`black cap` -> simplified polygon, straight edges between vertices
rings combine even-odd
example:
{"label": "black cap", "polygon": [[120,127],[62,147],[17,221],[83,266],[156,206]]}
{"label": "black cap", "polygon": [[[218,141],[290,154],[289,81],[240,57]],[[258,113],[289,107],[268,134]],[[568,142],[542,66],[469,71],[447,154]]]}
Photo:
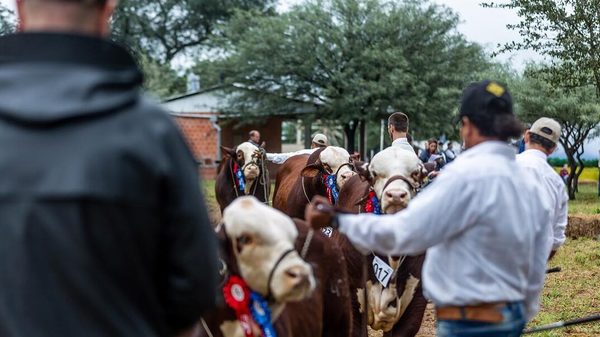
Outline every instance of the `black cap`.
{"label": "black cap", "polygon": [[497,82],[488,80],[470,84],[463,92],[459,114],[454,121],[459,122],[464,116],[471,117],[471,119],[491,114],[513,114],[513,104],[511,95],[507,88],[503,85]]}

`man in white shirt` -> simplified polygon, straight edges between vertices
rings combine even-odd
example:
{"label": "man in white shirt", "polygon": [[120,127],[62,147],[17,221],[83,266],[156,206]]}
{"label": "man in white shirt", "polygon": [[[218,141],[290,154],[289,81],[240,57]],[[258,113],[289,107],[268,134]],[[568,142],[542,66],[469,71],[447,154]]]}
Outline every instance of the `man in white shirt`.
{"label": "man in white shirt", "polygon": [[539,196],[543,192],[516,163],[514,150],[506,143],[509,139],[520,136],[523,129],[513,113],[511,96],[505,87],[493,81],[485,81],[468,86],[464,92],[459,116],[461,123],[460,133],[467,150],[437,176],[436,182],[422,192],[403,210],[393,215],[336,215],[325,200],[317,198],[307,207],[305,216],[314,229],[329,225],[340,230],[359,250],[391,255],[415,255],[428,251],[423,270],[423,286],[425,295],[436,305],[439,337],[474,336],[499,337],[519,336],[526,322],[539,311],[539,297],[545,274],[546,263],[550,250],[547,239],[549,234],[549,205]]}
{"label": "man in white shirt", "polygon": [[568,194],[564,183],[561,178],[547,162],[548,156],[554,152],[557,146],[561,133],[561,127],[559,123],[552,119],[543,117],[537,120],[526,133],[524,138],[525,144],[525,151],[517,155],[517,163],[533,175],[533,180],[538,181],[546,193],[540,197],[548,198],[549,203],[553,206],[550,214],[553,236],[551,237],[552,241],[552,247],[551,258],[555,254],[559,247],[565,243],[565,232],[568,220]]}
{"label": "man in white shirt", "polygon": [[275,164],[282,164],[289,158],[293,156],[305,154],[311,154],[319,148],[323,148],[329,146],[328,138],[324,134],[318,133],[314,135],[311,144],[311,148],[297,151],[293,152],[283,153],[266,153],[267,160],[272,162]]}
{"label": "man in white shirt", "polygon": [[400,148],[415,152],[412,146],[409,142],[407,137],[409,125],[409,119],[407,115],[401,112],[395,112],[389,116],[388,121],[388,133],[393,142],[391,146]]}

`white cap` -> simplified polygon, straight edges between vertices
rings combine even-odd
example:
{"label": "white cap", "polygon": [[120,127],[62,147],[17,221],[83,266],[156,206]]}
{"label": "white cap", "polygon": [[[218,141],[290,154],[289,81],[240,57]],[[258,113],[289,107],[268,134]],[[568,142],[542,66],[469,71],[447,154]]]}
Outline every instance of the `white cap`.
{"label": "white cap", "polygon": [[320,146],[329,146],[328,139],[324,134],[318,133],[316,134],[315,134],[312,140],[312,144],[313,143]]}
{"label": "white cap", "polygon": [[534,122],[529,131],[530,132],[546,139],[550,141],[555,144],[558,143],[561,133],[561,128],[560,124],[556,121],[550,118],[542,117]]}

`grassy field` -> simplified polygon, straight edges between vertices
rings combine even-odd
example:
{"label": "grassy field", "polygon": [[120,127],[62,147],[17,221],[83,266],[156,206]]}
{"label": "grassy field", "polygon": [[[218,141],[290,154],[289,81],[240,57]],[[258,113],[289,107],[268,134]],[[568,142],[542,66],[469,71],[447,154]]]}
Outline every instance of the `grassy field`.
{"label": "grassy field", "polygon": [[[529,326],[537,326],[563,320],[567,320],[600,313],[600,241],[591,239],[580,239],[576,240],[569,240],[559,251],[554,259],[550,262],[550,266],[561,266],[562,272],[547,275],[541,304],[542,308],[540,312]],[[600,323],[595,323],[576,326],[530,335],[538,337],[583,336],[600,336]]]}
{"label": "grassy field", "polygon": [[592,215],[596,214],[600,215],[600,199],[598,195],[597,185],[592,183],[588,184],[579,184],[579,192],[576,196],[577,199],[569,202],[569,214],[583,214]]}
{"label": "grassy field", "polygon": [[[580,182],[596,182],[598,181],[599,171],[597,168],[590,167],[586,167],[582,173],[579,179]],[[561,169],[561,167],[554,167],[555,171],[559,173]]]}

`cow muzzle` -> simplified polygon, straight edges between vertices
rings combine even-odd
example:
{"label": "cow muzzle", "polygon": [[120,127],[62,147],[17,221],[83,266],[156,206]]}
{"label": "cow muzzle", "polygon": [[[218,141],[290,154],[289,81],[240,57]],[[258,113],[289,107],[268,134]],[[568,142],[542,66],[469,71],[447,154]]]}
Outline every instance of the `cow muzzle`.
{"label": "cow muzzle", "polygon": [[309,296],[315,288],[315,280],[311,266],[302,260],[295,251],[284,259],[274,271],[271,283],[271,291],[273,299],[277,302],[282,302],[299,301]]}
{"label": "cow muzzle", "polygon": [[347,166],[342,166],[336,176],[336,182],[338,186],[340,190],[346,182],[353,176],[357,173],[353,171]]}
{"label": "cow muzzle", "polygon": [[248,180],[253,180],[257,178],[260,174],[260,169],[258,165],[253,163],[249,163],[251,164],[246,165],[243,170],[244,177]]}
{"label": "cow muzzle", "polygon": [[387,214],[392,214],[397,212],[407,207],[409,201],[411,197],[410,193],[407,189],[400,187],[391,187],[384,190],[382,204],[382,211]]}

